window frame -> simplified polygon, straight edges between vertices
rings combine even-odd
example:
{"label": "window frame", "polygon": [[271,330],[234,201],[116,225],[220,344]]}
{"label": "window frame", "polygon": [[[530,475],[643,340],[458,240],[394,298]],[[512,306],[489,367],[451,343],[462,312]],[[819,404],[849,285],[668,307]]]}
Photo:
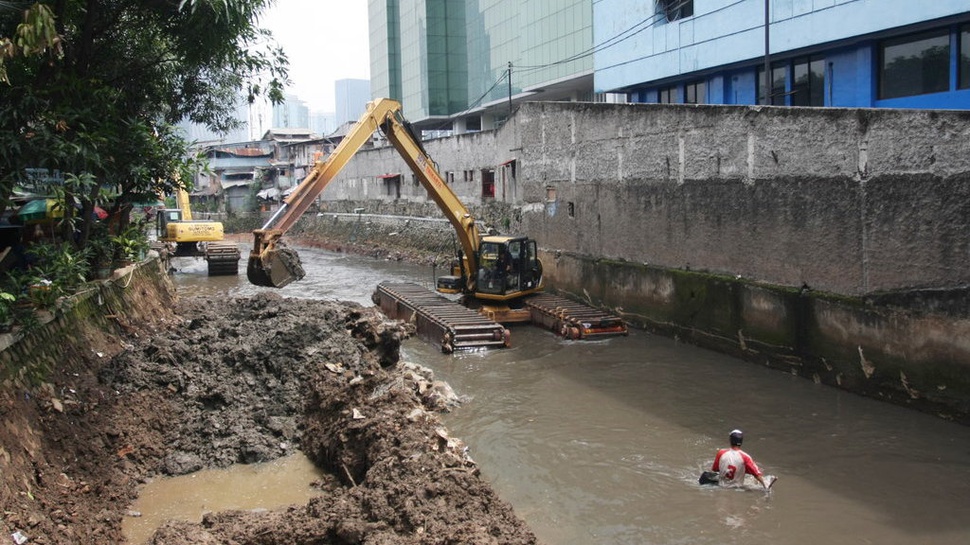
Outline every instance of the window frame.
{"label": "window frame", "polygon": [[[789,98],[790,94],[789,87],[791,60],[783,60],[771,62],[772,87],[768,99],[767,105],[786,106],[790,105]],[[756,104],[763,104],[762,89],[763,83],[764,65],[757,65],[755,72],[755,94]],[[781,92],[776,92],[777,88],[775,84],[779,79],[775,75],[780,72],[782,80]]]}
{"label": "window frame", "polygon": [[[812,107],[825,107],[826,67],[826,57],[822,55],[810,55],[794,58],[791,62],[791,89],[790,94],[791,98],[790,103],[793,106]],[[805,66],[807,71],[808,83],[806,87],[808,99],[805,104],[795,104],[801,98],[799,94],[802,90],[798,83],[797,70],[799,66]],[[817,90],[811,85],[813,72],[812,66],[817,64],[821,69],[820,71],[821,77]],[[817,103],[812,102],[815,98],[819,99]]]}
{"label": "window frame", "polygon": [[693,0],[656,0],[656,12],[658,15],[662,14],[666,22],[672,22],[694,16],[694,11]]}
{"label": "window frame", "polygon": [[[677,86],[669,86],[658,89],[657,93],[657,103],[662,104],[674,104],[678,103],[678,90]],[[667,100],[663,100],[666,94]]]}
{"label": "window frame", "polygon": [[957,90],[970,89],[970,22],[957,26],[957,45],[956,49],[957,61]]}
{"label": "window frame", "polygon": [[[707,81],[702,79],[684,83],[684,89],[683,102],[686,104],[708,104],[707,85]],[[692,93],[691,89],[693,89],[694,100],[689,99]],[[698,90],[699,86],[702,90],[699,94]]]}
{"label": "window frame", "polygon": [[[881,40],[877,43],[876,80],[877,100],[890,100],[950,91],[951,60],[952,56],[951,31],[948,26]],[[886,50],[890,47],[912,44],[922,41],[938,40],[942,38],[945,45],[946,52],[945,73],[936,79],[947,82],[942,89],[931,88],[927,90],[927,82],[925,77],[920,80],[920,91],[913,93],[903,90],[901,94],[899,90],[887,89]],[[926,74],[926,67],[925,63],[920,63],[920,74]],[[921,59],[926,56],[922,54]]]}

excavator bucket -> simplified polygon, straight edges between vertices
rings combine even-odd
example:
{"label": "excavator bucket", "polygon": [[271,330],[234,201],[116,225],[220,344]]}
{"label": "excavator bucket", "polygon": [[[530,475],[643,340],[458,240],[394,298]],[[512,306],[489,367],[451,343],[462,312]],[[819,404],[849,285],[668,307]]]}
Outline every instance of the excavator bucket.
{"label": "excavator bucket", "polygon": [[299,256],[296,251],[285,247],[272,247],[259,254],[253,252],[250,256],[247,269],[247,275],[250,282],[255,285],[270,287],[281,288],[294,281],[302,279],[305,275]]}

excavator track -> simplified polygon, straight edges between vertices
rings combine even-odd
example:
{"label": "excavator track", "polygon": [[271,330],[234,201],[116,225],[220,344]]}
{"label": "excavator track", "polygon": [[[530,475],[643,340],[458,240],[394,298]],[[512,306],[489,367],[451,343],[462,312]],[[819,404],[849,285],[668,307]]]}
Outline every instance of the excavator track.
{"label": "excavator track", "polygon": [[628,327],[623,319],[598,309],[553,294],[541,293],[529,297],[523,302],[529,308],[533,324],[542,326],[568,339],[578,340],[623,335],[628,335]]}
{"label": "excavator track", "polygon": [[374,295],[374,301],[389,317],[415,323],[418,334],[432,341],[440,344],[443,352],[450,353],[455,351],[494,348],[501,348],[509,346],[509,332],[504,326],[488,319],[476,312],[414,283],[393,283],[383,282],[378,285]]}
{"label": "excavator track", "polygon": [[237,244],[230,242],[210,242],[206,244],[204,256],[207,262],[208,272],[208,276],[233,275],[238,275],[238,265],[240,258],[240,251]]}

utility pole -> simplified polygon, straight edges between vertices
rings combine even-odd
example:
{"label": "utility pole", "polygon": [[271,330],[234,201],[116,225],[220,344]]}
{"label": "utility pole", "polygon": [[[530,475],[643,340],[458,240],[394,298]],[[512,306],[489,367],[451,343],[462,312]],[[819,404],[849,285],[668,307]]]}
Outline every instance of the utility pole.
{"label": "utility pole", "polygon": [[764,0],[764,38],[765,42],[764,51],[764,66],[763,97],[763,104],[770,104],[771,90],[773,83],[770,73],[770,50],[769,29],[770,25],[769,10],[770,0]]}
{"label": "utility pole", "polygon": [[512,86],[511,82],[512,68],[512,63],[510,60],[508,63],[507,79],[508,78],[507,84],[508,92],[508,105],[509,109],[508,113],[508,117],[511,118],[512,114]]}

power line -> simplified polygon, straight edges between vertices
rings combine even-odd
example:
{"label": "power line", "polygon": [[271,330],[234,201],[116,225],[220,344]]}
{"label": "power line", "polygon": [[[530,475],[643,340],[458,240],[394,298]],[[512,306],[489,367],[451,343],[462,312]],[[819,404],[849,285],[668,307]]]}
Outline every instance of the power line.
{"label": "power line", "polygon": [[[681,0],[676,6],[668,6],[664,12],[658,12],[644,20],[603,42],[585,51],[564,59],[543,65],[525,66],[517,66],[519,71],[526,72],[535,71],[585,58],[616,45],[657,24],[661,17],[666,18],[667,12],[680,9],[693,0]],[[511,62],[509,67],[481,96],[471,103],[465,110],[449,115],[452,119],[466,114],[476,107],[507,77],[511,83]],[[440,127],[445,127],[449,123],[442,123]],[[739,0],[735,4],[740,3],[746,0]]]}
{"label": "power line", "polygon": [[[584,51],[575,54],[567,58],[542,65],[527,65],[519,66],[520,70],[525,71],[535,71],[578,60],[588,57],[612,47],[658,24],[662,18],[666,20],[666,12],[655,12],[653,15],[639,22],[631,27],[608,39]],[[668,7],[667,10],[678,10],[693,0],[681,0],[677,5]],[[739,0],[736,4],[745,1]]]}
{"label": "power line", "polygon": [[[678,11],[693,0],[681,0],[675,5],[669,5],[627,29],[588,49],[565,58],[550,63],[539,65],[516,65],[517,71],[524,73],[534,72],[555,66],[586,58],[615,46],[653,27],[667,19],[669,13]],[[502,72],[501,76],[479,97],[474,101],[463,111],[449,115],[452,119],[466,114],[478,106],[507,77],[511,80],[511,62],[509,68]],[[612,68],[639,61],[648,58],[652,54],[622,61],[603,68],[605,69]],[[721,7],[710,13],[728,9],[749,0],[738,0],[730,4]],[[445,127],[448,123],[444,123],[440,126]]]}
{"label": "power line", "polygon": [[[508,77],[510,79],[510,72],[511,68],[502,71],[502,72],[498,79],[494,81],[490,88],[486,90],[483,94],[474,101],[463,111],[451,114],[448,114],[450,118],[456,118],[468,113],[473,109],[480,105],[483,100],[500,84]],[[439,125],[439,127],[445,127],[452,122],[448,120]]]}
{"label": "power line", "polygon": [[[610,48],[646,30],[655,26],[661,22],[661,17],[666,18],[666,13],[655,13],[655,14],[605,41],[591,48],[567,58],[547,64],[521,67],[523,71],[536,71],[573,61],[582,59]],[[605,67],[610,68],[638,61],[647,58],[652,55],[646,55],[624,61]],[[711,12],[722,11],[742,3],[748,0],[738,0]],[[689,0],[682,0],[679,4],[666,8],[670,10],[677,10],[684,6]]]}

